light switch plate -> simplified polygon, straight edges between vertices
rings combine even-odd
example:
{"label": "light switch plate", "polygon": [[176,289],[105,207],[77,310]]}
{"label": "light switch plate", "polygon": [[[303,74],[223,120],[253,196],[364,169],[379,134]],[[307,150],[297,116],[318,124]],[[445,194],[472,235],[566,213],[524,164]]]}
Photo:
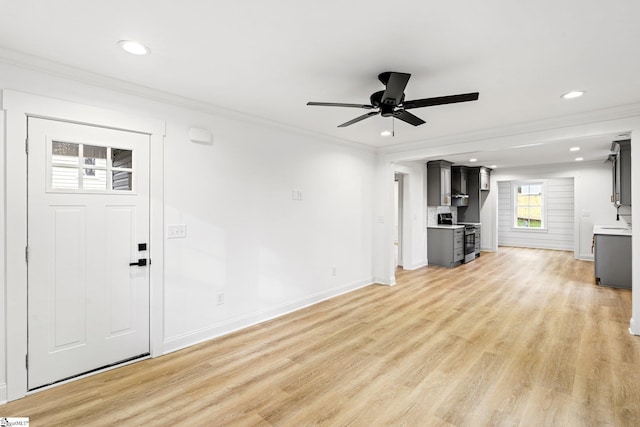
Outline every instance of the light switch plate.
{"label": "light switch plate", "polygon": [[169,239],[182,238],[186,238],[186,224],[171,224],[167,226],[167,238]]}

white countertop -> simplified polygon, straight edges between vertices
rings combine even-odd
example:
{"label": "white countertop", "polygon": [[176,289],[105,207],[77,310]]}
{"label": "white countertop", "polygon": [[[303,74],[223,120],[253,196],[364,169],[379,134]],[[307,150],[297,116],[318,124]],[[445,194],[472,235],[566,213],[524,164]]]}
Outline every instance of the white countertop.
{"label": "white countertop", "polygon": [[464,225],[445,225],[441,224],[439,225],[430,225],[426,228],[430,228],[449,229],[457,229],[464,228]]}
{"label": "white countertop", "polygon": [[595,225],[593,229],[593,234],[611,235],[628,236],[632,236],[632,229],[625,226],[619,225]]}

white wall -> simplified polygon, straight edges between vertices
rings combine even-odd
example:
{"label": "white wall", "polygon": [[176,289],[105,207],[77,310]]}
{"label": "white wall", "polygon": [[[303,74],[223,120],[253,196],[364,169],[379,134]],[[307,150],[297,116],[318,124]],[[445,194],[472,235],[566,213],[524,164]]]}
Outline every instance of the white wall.
{"label": "white wall", "polygon": [[[615,222],[615,209],[610,202],[611,186],[611,168],[609,162],[591,162],[513,169],[497,169],[492,172],[492,184],[504,181],[536,179],[574,178],[574,241],[571,249],[575,251],[575,257],[581,259],[593,259],[591,248],[593,224],[609,224]],[[491,195],[492,199],[485,206],[498,212],[497,192]],[[493,233],[493,231],[487,230],[487,234]],[[487,228],[491,225],[487,222]]]}
{"label": "white wall", "polygon": [[551,179],[541,179],[544,183],[544,210],[546,214],[545,228],[541,230],[529,230],[517,229],[513,227],[514,217],[514,186],[516,181],[498,181],[498,245],[565,250],[573,250],[574,242],[574,185],[573,178],[553,178]]}
{"label": "white wall", "polygon": [[[182,223],[187,224],[188,238],[166,241],[165,337],[169,348],[176,348],[310,303],[371,282],[373,154],[312,140],[277,130],[233,123],[224,125],[205,118],[199,125],[213,130],[215,142],[212,146],[192,144],[184,139],[168,142],[165,151],[165,217],[167,224]],[[186,135],[188,124],[170,122],[166,135]],[[215,302],[217,293],[225,293],[225,305],[216,307]],[[302,191],[303,201],[292,201],[292,190]]]}
{"label": "white wall", "polygon": [[[157,101],[0,63],[0,89],[12,89],[142,116],[155,117],[166,121],[164,180],[165,224],[187,224],[187,238],[165,240],[164,351],[171,351],[289,311],[372,282],[373,208],[375,153],[361,146],[344,144],[262,122],[216,112],[214,108],[179,99],[174,102]],[[214,145],[200,145],[188,141],[188,129],[193,126],[210,129],[214,136]],[[6,381],[5,362],[4,313],[0,318],[0,391]],[[303,201],[292,200],[292,190],[302,191]],[[224,305],[216,305],[217,293],[224,293]],[[4,141],[10,145],[24,141]]]}

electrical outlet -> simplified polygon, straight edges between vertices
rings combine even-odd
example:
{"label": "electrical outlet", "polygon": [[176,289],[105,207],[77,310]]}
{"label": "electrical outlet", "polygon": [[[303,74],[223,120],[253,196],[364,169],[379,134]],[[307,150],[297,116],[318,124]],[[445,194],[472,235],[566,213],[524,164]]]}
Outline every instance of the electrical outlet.
{"label": "electrical outlet", "polygon": [[167,226],[167,238],[169,239],[182,238],[186,238],[186,224],[171,224]]}
{"label": "electrical outlet", "polygon": [[337,274],[337,270],[335,266],[333,267],[332,268],[332,275],[334,278]]}
{"label": "electrical outlet", "polygon": [[223,305],[224,303],[224,293],[218,293],[216,297],[217,301],[217,305]]}
{"label": "electrical outlet", "polygon": [[301,201],[303,200],[303,194],[301,190],[292,190],[292,200]]}

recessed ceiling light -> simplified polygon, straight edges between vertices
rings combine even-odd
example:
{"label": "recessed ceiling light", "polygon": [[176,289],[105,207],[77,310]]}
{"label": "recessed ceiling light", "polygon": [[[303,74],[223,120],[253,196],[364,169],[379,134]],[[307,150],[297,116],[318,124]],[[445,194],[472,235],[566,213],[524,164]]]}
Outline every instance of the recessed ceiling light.
{"label": "recessed ceiling light", "polygon": [[580,149],[580,147],[572,147],[568,150],[572,152],[573,152],[581,150]]}
{"label": "recessed ceiling light", "polygon": [[583,157],[576,157],[575,160],[578,161],[582,161],[584,160]]}
{"label": "recessed ceiling light", "polygon": [[472,158],[468,160],[471,162],[477,162],[477,158]]}
{"label": "recessed ceiling light", "polygon": [[136,55],[146,55],[150,53],[150,49],[142,44],[138,42],[129,40],[120,40],[117,44],[124,50],[129,53]]}
{"label": "recessed ceiling light", "polygon": [[390,136],[392,134],[391,131],[385,130],[383,131],[381,131],[380,135],[383,136]]}
{"label": "recessed ceiling light", "polygon": [[572,99],[580,97],[584,95],[585,93],[585,91],[572,91],[562,95],[562,98],[567,99]]}

